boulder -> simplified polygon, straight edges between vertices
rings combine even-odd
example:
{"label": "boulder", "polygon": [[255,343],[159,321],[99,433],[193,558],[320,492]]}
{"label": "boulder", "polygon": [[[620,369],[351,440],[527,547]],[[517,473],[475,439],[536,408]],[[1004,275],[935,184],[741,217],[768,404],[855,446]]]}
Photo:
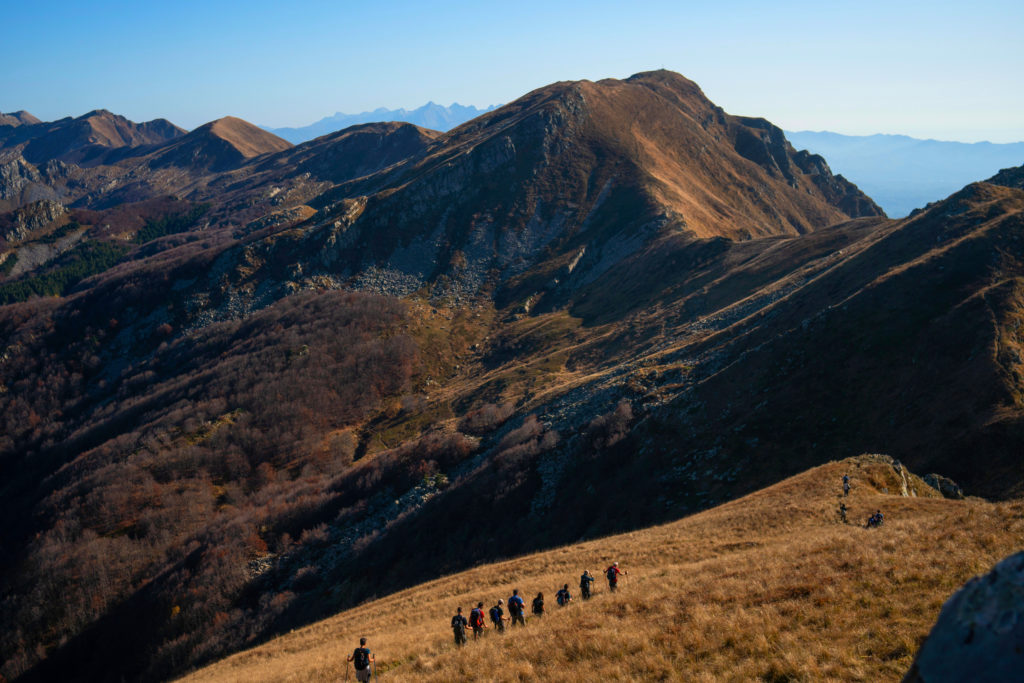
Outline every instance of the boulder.
{"label": "boulder", "polygon": [[1001,561],[987,574],[970,580],[945,603],[935,625],[919,651],[911,668],[903,679],[903,683],[933,683],[939,681],[970,681],[978,683],[1020,680],[1024,667],[1024,552],[1019,552]]}
{"label": "boulder", "polygon": [[945,498],[954,499],[963,499],[964,495],[962,490],[952,479],[935,473],[927,474],[922,477],[923,481],[933,488],[941,493]]}

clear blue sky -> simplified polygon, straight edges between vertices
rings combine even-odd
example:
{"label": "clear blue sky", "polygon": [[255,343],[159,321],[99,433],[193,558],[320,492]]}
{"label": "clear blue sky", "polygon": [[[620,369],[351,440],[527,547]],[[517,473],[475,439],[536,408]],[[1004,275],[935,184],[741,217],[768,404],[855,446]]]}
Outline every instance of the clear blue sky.
{"label": "clear blue sky", "polygon": [[765,2],[632,2],[524,0],[515,3],[294,1],[50,2],[6,3],[0,15],[3,55],[0,71],[0,111],[27,109],[46,121],[103,107],[140,121],[163,116],[188,129],[229,113],[268,126],[304,125],[337,111],[354,113],[379,107],[416,107],[428,101],[482,105],[510,101],[530,90],[557,80],[615,78],[664,66],[698,82],[711,99],[731,113],[762,116],[789,130],[831,130],[848,134],[897,133],[951,140],[1024,141],[1024,2],[995,0],[968,2]]}

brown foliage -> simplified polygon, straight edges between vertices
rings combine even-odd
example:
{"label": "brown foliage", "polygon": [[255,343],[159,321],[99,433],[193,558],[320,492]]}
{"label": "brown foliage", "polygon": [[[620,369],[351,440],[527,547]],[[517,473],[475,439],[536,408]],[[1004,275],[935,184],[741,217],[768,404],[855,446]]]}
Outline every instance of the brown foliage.
{"label": "brown foliage", "polygon": [[488,433],[496,429],[506,422],[514,414],[515,408],[513,403],[507,402],[500,404],[488,403],[466,414],[459,422],[458,428],[462,433],[480,435]]}
{"label": "brown foliage", "polygon": [[[294,600],[292,592],[265,594],[247,607],[239,608],[250,577],[248,563],[273,547],[288,552],[293,535],[306,548],[325,543],[329,535],[318,519],[333,495],[328,490],[333,477],[351,467],[355,443],[348,428],[406,390],[418,362],[415,344],[397,329],[406,314],[402,302],[377,295],[329,292],[291,296],[244,320],[218,323],[166,342],[170,325],[158,326],[153,347],[145,355],[121,357],[119,326],[88,325],[69,338],[75,319],[39,304],[5,307],[0,314],[0,333],[9,352],[1,370],[0,413],[6,427],[0,443],[0,461],[17,473],[2,488],[7,524],[2,537],[4,553],[33,538],[2,576],[2,676],[17,676],[42,657],[74,652],[85,629],[141,591],[149,596],[135,607],[147,614],[146,640],[103,645],[139,650],[122,667],[138,678],[163,677],[183,663],[209,657],[274,624]],[[422,449],[427,462],[455,463],[472,450],[473,441],[462,435],[424,439]],[[299,588],[316,583],[318,573],[308,569],[296,577]],[[398,477],[422,476],[422,469],[412,469]],[[413,458],[408,452],[394,459],[403,463]]]}

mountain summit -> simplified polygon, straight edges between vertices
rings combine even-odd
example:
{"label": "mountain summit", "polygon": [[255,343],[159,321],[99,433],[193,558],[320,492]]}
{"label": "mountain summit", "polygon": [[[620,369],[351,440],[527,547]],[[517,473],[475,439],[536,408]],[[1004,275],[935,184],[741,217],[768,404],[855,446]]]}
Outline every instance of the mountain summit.
{"label": "mountain summit", "polygon": [[229,116],[204,124],[169,145],[163,146],[153,154],[149,163],[151,167],[180,166],[196,170],[203,169],[215,172],[231,169],[244,161],[260,155],[283,151],[293,147],[290,143],[241,119]]}
{"label": "mountain summit", "polygon": [[[830,172],[823,158],[792,149],[779,129],[765,120],[731,116],[709,101],[692,81],[668,71],[642,73],[625,80],[561,82],[540,89],[443,135],[429,150],[374,174],[339,185],[309,202],[326,222],[321,237],[323,262],[335,273],[352,276],[372,266],[413,288],[442,276],[458,291],[477,291],[491,276],[500,284],[529,271],[554,273],[568,264],[572,282],[588,281],[666,231],[696,239],[721,237],[736,239],[808,233],[851,217],[883,215],[880,209],[853,185]],[[359,200],[357,213],[342,200]]]}

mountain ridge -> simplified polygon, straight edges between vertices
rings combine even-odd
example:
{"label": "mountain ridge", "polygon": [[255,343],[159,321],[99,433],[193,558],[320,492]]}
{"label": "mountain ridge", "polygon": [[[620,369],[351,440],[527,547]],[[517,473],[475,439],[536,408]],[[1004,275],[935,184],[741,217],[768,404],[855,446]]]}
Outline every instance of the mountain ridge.
{"label": "mountain ridge", "polygon": [[24,123],[10,129],[6,134],[0,133],[0,147],[19,150],[26,160],[32,163],[44,163],[52,159],[84,165],[96,165],[103,162],[103,156],[109,151],[163,143],[182,135],[186,132],[163,118],[141,123],[136,123],[106,110],[94,110],[76,118],[67,117],[53,122]]}

